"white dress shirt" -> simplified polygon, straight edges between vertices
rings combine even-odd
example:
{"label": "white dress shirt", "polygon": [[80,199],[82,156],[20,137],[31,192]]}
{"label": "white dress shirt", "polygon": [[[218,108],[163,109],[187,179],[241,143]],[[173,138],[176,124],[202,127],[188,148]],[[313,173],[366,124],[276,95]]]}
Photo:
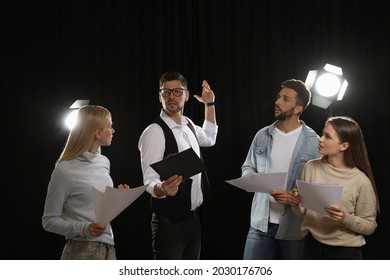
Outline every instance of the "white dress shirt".
{"label": "white dress shirt", "polygon": [[[165,137],[162,128],[157,123],[152,123],[142,133],[139,140],[138,147],[140,152],[142,172],[143,172],[144,183],[147,187],[146,189],[153,197],[157,197],[154,191],[154,185],[161,183],[160,175],[149,165],[163,159],[165,148]],[[205,120],[202,127],[196,125],[190,120],[183,116],[182,119],[182,125],[179,125],[161,110],[160,116],[172,131],[176,140],[179,152],[192,147],[198,156],[200,156],[200,147],[208,147],[213,146],[216,142],[218,126]],[[201,173],[190,177],[192,180],[192,186],[191,197],[192,205],[191,210],[195,209],[203,203],[203,196],[201,188]],[[188,126],[188,120],[192,123],[196,133],[197,139],[194,134]]]}

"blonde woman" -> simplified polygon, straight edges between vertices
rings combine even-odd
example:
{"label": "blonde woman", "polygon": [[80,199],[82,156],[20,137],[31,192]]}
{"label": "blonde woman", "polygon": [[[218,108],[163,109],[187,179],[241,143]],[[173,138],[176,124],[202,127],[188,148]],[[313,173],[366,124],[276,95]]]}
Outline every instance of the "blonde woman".
{"label": "blonde woman", "polygon": [[[70,132],[65,146],[55,166],[48,186],[42,221],[43,228],[47,231],[65,236],[67,241],[61,256],[62,260],[77,259],[88,259],[92,260],[105,259],[116,259],[113,234],[110,224],[104,225],[94,221],[95,216],[92,195],[92,186],[103,192],[107,186],[113,187],[113,181],[110,176],[110,160],[99,152],[101,146],[110,146],[115,131],[112,125],[111,113],[104,107],[92,105],[87,105],[79,108],[76,126]],[[128,188],[127,184],[121,185],[117,188]]]}

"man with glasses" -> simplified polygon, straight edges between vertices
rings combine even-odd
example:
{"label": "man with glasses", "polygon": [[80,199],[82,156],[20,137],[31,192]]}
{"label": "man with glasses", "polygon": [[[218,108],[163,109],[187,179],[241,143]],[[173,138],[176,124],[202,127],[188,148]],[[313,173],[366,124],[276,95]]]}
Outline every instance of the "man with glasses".
{"label": "man with glasses", "polygon": [[242,176],[254,173],[265,173],[288,172],[285,189],[275,190],[269,194],[256,192],[253,197],[252,204],[250,224],[244,251],[244,260],[267,260],[279,257],[283,259],[302,259],[303,247],[303,239],[301,233],[302,218],[294,214],[288,200],[288,193],[295,185],[295,181],[300,178],[303,167],[308,160],[320,157],[318,150],[318,134],[298,118],[309,104],[311,99],[311,92],[301,80],[291,79],[282,83],[274,104],[274,114],[276,122],[259,130],[253,140],[242,168]]}
{"label": "man with glasses", "polygon": [[201,159],[200,147],[212,147],[216,142],[218,127],[216,123],[215,102],[215,96],[208,83],[203,81],[201,95],[193,95],[197,100],[205,105],[205,119],[202,127],[196,125],[188,118],[184,116],[184,105],[189,99],[190,95],[186,78],[178,72],[167,72],[160,77],[159,84],[159,100],[162,105],[160,116],[144,130],[140,137],[138,145],[140,153],[144,184],[147,186],[147,190],[151,195],[152,218],[151,222],[152,234],[152,246],[155,259],[199,259],[201,250],[201,223],[199,215],[199,208],[209,196],[208,183],[205,173],[200,173],[185,180],[178,173],[162,181],[159,175],[150,165],[161,160],[170,154],[181,152],[191,147]]}

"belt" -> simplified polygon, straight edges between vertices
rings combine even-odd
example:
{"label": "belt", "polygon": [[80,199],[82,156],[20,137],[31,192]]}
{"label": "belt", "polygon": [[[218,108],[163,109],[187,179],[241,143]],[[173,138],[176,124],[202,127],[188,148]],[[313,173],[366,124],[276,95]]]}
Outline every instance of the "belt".
{"label": "belt", "polygon": [[67,243],[75,247],[80,247],[95,248],[103,247],[109,249],[114,247],[115,246],[106,243],[94,241],[80,241],[76,240],[68,239]]}

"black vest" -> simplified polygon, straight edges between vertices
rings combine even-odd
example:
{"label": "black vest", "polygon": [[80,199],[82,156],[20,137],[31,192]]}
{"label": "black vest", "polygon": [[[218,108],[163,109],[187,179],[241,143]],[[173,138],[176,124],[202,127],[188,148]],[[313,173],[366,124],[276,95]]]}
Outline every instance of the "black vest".
{"label": "black vest", "polygon": [[[177,222],[186,216],[191,209],[191,197],[192,179],[188,178],[182,182],[176,195],[172,197],[167,195],[164,199],[151,197],[151,208],[154,213],[163,215],[170,219],[173,222]],[[162,128],[165,138],[165,145],[164,158],[171,154],[178,153],[178,148],[176,140],[169,126],[158,116],[154,122]],[[202,183],[201,183],[204,201],[212,201],[212,196],[208,179],[206,171],[202,172]],[[190,122],[187,123],[197,139],[194,128]]]}

